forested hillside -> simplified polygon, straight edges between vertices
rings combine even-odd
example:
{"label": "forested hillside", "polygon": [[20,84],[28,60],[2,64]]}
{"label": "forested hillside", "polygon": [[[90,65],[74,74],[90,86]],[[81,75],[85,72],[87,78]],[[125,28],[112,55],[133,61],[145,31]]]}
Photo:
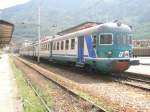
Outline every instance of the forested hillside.
{"label": "forested hillside", "polygon": [[[67,28],[81,23],[87,21],[106,22],[110,21],[119,20],[125,23],[133,26],[134,34],[134,38],[141,39],[150,38],[150,31],[149,33],[150,27],[150,1],[148,0],[32,0],[28,2],[28,3],[5,9],[2,11],[1,16],[2,18],[17,24],[15,29],[16,29],[14,34],[15,38],[22,38],[20,37],[34,39],[37,35],[37,29],[36,25],[31,25],[33,24],[37,24],[38,22],[38,8],[40,5],[41,9],[41,22],[42,36],[48,35],[52,35],[57,32]],[[30,23],[27,25],[23,24],[25,25],[19,24],[23,22],[26,23]]]}

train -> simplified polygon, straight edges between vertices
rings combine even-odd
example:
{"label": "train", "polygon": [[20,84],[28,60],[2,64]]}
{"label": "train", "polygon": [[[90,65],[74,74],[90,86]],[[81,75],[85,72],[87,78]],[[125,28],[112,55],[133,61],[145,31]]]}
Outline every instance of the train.
{"label": "train", "polygon": [[28,45],[24,47],[20,48],[20,55],[27,56],[36,57],[36,59],[39,54],[41,59],[42,58],[47,59],[47,61],[50,61],[58,63],[63,63],[71,65],[73,65],[76,67],[80,67],[88,69],[95,69],[101,72],[108,73],[119,72],[123,72],[128,69],[131,65],[135,65],[135,61],[138,65],[138,61],[139,60],[134,60],[134,62],[129,58],[131,58],[133,53],[132,44],[132,28],[129,26],[120,22],[107,22],[109,23],[104,23],[88,28],[73,32],[63,35],[58,35],[58,36],[54,38],[50,38],[40,42],[40,52],[38,52],[38,42],[33,44]]}

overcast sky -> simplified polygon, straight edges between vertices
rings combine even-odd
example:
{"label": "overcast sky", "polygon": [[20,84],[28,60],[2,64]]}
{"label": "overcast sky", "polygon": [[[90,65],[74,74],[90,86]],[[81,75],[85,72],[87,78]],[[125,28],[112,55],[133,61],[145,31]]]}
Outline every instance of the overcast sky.
{"label": "overcast sky", "polygon": [[22,4],[30,0],[0,0],[0,9],[2,9],[6,8],[20,4]]}

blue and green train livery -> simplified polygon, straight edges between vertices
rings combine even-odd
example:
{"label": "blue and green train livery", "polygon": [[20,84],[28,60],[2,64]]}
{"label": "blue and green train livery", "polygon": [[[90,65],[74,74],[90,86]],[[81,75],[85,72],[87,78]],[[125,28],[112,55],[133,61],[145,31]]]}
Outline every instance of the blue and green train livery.
{"label": "blue and green train livery", "polygon": [[[131,38],[132,32],[131,28],[127,25],[120,23],[116,23],[110,22],[112,23],[106,23],[102,24],[89,28],[85,29],[75,32],[61,36],[57,36],[56,38],[45,40],[47,41],[41,42],[40,58],[45,58],[52,61],[61,62],[69,64],[70,63],[74,63],[76,66],[92,68],[96,69],[102,72],[122,72],[128,69],[131,64],[132,63],[130,59],[132,56],[132,40]],[[33,53],[36,58],[38,55],[38,44],[33,44],[31,49],[31,45],[29,46],[24,47],[20,50],[20,54],[25,55],[29,55],[29,51],[31,57]]]}

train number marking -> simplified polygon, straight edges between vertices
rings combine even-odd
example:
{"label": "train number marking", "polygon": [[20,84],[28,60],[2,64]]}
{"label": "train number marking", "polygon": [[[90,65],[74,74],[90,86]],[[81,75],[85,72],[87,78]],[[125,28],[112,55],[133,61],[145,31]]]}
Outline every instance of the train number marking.
{"label": "train number marking", "polygon": [[119,57],[123,57],[123,52],[120,52],[119,55]]}

